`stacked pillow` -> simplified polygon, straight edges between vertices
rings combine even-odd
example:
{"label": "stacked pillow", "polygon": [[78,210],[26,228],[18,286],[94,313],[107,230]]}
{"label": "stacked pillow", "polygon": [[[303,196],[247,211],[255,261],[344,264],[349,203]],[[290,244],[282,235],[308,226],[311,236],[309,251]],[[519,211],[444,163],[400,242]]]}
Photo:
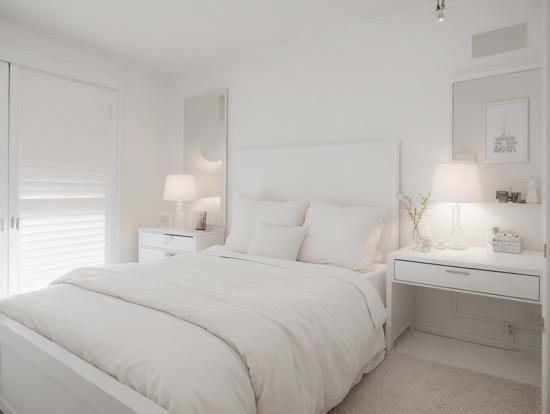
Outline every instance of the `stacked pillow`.
{"label": "stacked pillow", "polygon": [[285,227],[302,226],[308,205],[308,201],[264,201],[253,198],[243,194],[237,194],[235,199],[232,220],[232,229],[226,241],[226,247],[232,250],[243,253],[247,253],[260,223],[265,223],[277,226]]}
{"label": "stacked pillow", "polygon": [[258,226],[250,247],[248,253],[252,255],[271,257],[296,261],[301,247],[306,236],[306,231],[305,227],[301,226],[286,227],[273,225],[261,222]]}
{"label": "stacked pillow", "polygon": [[365,206],[353,207],[336,205],[313,200],[307,212],[304,225],[307,229],[307,235],[301,248],[298,260],[311,263],[331,264],[352,269],[356,271],[370,270],[377,256],[376,250],[379,242],[385,217],[385,210],[377,207]]}
{"label": "stacked pillow", "polygon": [[227,239],[226,247],[238,252],[290,260],[298,260],[303,262],[336,265],[358,271],[370,270],[377,257],[376,249],[379,242],[386,213],[384,209],[368,206],[348,207],[317,201],[308,202],[304,201],[263,201],[239,193],[235,199],[232,221],[232,230]]}

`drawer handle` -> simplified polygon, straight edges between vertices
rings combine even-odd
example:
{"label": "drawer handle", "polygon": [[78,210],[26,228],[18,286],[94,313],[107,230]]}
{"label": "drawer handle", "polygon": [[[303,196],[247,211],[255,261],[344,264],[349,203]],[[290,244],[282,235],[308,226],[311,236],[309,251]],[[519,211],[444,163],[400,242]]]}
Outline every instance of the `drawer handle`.
{"label": "drawer handle", "polygon": [[176,253],[165,252],[164,256],[168,258],[169,257],[177,256],[176,255]]}
{"label": "drawer handle", "polygon": [[465,275],[469,276],[471,274],[468,272],[464,271],[460,271],[456,270],[446,269],[445,271],[448,273],[456,274]]}

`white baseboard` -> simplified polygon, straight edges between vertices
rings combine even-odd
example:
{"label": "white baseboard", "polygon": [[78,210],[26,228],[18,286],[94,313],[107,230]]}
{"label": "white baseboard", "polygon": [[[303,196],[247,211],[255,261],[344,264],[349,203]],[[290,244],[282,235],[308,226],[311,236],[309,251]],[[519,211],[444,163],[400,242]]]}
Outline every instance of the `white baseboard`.
{"label": "white baseboard", "polygon": [[410,324],[405,324],[402,328],[395,333],[393,337],[394,343],[407,329],[412,328]]}
{"label": "white baseboard", "polygon": [[474,336],[450,330],[443,329],[421,324],[415,324],[414,330],[455,339],[478,344],[502,349],[520,351],[532,353],[539,353],[542,351],[538,348],[522,345],[523,346],[515,345],[501,341]]}

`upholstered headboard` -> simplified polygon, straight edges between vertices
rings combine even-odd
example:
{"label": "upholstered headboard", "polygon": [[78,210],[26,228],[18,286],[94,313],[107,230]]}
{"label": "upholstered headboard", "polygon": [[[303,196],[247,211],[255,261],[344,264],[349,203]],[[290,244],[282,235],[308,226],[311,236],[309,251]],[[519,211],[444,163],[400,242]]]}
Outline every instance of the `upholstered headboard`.
{"label": "upholstered headboard", "polygon": [[321,144],[289,147],[251,148],[239,150],[231,166],[229,204],[229,217],[231,217],[231,202],[235,193],[239,192],[279,200],[317,199],[344,205],[373,205],[387,208],[388,214],[379,248],[381,252],[385,254],[399,247],[399,213],[397,195],[400,188],[400,143],[395,140],[369,140],[336,144]]}

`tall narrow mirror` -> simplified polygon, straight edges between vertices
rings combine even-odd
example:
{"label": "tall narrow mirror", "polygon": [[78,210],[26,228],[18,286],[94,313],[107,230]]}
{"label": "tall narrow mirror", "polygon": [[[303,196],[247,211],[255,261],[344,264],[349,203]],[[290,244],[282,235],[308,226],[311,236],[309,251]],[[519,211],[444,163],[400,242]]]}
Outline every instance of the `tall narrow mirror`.
{"label": "tall narrow mirror", "polygon": [[185,99],[184,106],[183,173],[195,176],[197,199],[188,207],[192,213],[187,215],[188,217],[199,211],[207,211],[206,221],[208,225],[226,225],[226,175],[227,153],[227,90],[223,89]]}

